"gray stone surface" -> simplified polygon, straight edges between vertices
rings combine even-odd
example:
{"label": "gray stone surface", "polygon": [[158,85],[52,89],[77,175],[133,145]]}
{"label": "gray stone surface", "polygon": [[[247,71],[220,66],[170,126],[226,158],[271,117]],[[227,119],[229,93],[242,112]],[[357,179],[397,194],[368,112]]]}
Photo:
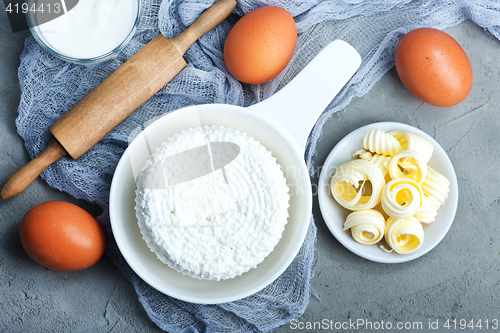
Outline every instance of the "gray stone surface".
{"label": "gray stone surface", "polygon": [[[459,319],[466,319],[468,323],[482,319],[483,331],[497,331],[484,326],[486,320],[500,319],[498,308],[500,304],[500,245],[498,219],[500,208],[499,165],[500,119],[498,106],[500,102],[500,65],[499,61],[500,41],[486,35],[481,28],[469,21],[445,30],[460,43],[469,57],[474,75],[472,90],[464,102],[454,107],[440,108],[425,104],[410,94],[401,83],[394,68],[390,71],[363,97],[353,101],[342,114],[336,115],[325,124],[323,137],[318,145],[317,165],[321,165],[337,142],[350,132],[364,125],[382,121],[393,121],[405,123],[421,129],[433,137],[446,151],[454,166],[457,175],[459,188],[459,204],[454,222],[446,236],[438,246],[421,258],[403,264],[381,264],[367,261],[346,250],[330,233],[318,211],[317,199],[314,208],[318,228],[317,255],[312,286],[319,297],[312,296],[306,312],[299,320],[304,325],[323,320],[341,323],[358,320],[391,323],[394,329],[398,322],[423,322],[423,331],[428,331],[429,321],[439,320],[440,332],[448,331],[443,326],[448,319],[457,318],[457,332],[481,332],[478,328],[460,330]],[[352,332],[377,331],[365,325],[356,330],[338,330]],[[299,323],[276,330],[287,333],[291,328],[298,327]]]}
{"label": "gray stone surface", "polygon": [[[378,264],[358,257],[347,250],[330,234],[320,214],[316,198],[314,209],[318,231],[317,249],[312,284],[316,296],[311,296],[309,305],[299,322],[279,328],[276,332],[288,332],[297,327],[317,326],[305,332],[321,331],[318,322],[326,326],[365,320],[373,325],[331,331],[359,332],[382,331],[376,326],[391,323],[393,330],[398,323],[422,323],[423,331],[429,331],[428,324],[439,319],[440,331],[473,332],[469,327],[461,331],[459,319],[482,321],[483,329],[474,331],[493,331],[492,320],[499,319],[500,291],[500,244],[498,218],[500,211],[499,133],[500,117],[497,110],[500,103],[500,42],[488,36],[470,21],[446,30],[464,47],[470,58],[474,73],[474,84],[469,97],[460,105],[450,108],[438,108],[423,103],[411,95],[401,84],[394,69],[387,73],[367,95],[352,102],[344,112],[335,116],[326,123],[315,161],[316,166],[321,166],[329,152],[342,137],[361,126],[374,122],[385,121],[403,122],[420,128],[435,138],[448,153],[457,173],[460,192],[457,215],[449,232],[440,244],[425,256],[404,264]],[[160,332],[142,308],[132,287],[106,256],[95,265],[82,271],[65,273],[46,269],[34,263],[23,250],[18,234],[20,220],[27,210],[39,203],[50,200],[63,200],[75,203],[96,214],[95,208],[49,187],[43,180],[37,179],[24,193],[8,201],[0,200],[0,332]],[[0,11],[0,137],[0,182],[29,160],[21,138],[17,135],[15,124],[20,93],[17,70],[26,32],[12,34],[4,11]],[[457,330],[444,330],[443,323],[452,318],[457,318]],[[490,322],[487,330],[485,320]],[[416,328],[405,331],[420,331]]]}

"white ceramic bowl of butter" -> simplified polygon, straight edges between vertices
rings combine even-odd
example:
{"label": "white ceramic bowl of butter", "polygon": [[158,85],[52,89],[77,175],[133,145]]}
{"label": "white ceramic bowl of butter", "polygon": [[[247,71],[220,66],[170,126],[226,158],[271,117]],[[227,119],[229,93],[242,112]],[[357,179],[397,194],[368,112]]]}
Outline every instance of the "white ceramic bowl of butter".
{"label": "white ceramic bowl of butter", "polygon": [[[65,8],[71,3],[64,1],[58,2],[54,1],[44,2],[36,0],[28,0],[27,23],[34,38],[47,52],[63,60],[80,64],[93,64],[107,60],[119,53],[127,44],[133,36],[140,22],[142,0],[81,0],[72,8]],[[51,18],[62,13],[66,13],[48,21],[47,17]]]}
{"label": "white ceramic bowl of butter", "polygon": [[[415,259],[431,251],[444,237],[453,223],[458,203],[458,186],[455,172],[451,162],[445,151],[434,139],[424,132],[407,124],[392,122],[381,122],[364,126],[350,133],[337,143],[328,156],[321,171],[318,186],[318,199],[322,215],[327,226],[336,239],[350,251],[368,260],[384,263],[400,263]],[[439,209],[435,221],[429,224],[423,224],[425,238],[421,247],[413,253],[405,254],[400,254],[393,252],[387,253],[380,249],[379,245],[384,244],[388,248],[383,241],[377,244],[370,245],[360,244],[353,239],[350,230],[343,230],[344,222],[350,211],[342,207],[336,202],[331,194],[330,181],[337,167],[353,159],[352,153],[363,147],[363,137],[369,130],[374,128],[387,132],[401,130],[417,133],[432,143],[434,150],[428,164],[430,166],[445,176],[450,182],[450,191],[445,202]]]}

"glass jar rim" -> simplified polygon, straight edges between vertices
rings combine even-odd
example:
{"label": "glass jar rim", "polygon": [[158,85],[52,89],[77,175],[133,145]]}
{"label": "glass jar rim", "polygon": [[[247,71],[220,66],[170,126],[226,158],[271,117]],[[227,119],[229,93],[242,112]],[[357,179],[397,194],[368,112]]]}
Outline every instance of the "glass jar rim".
{"label": "glass jar rim", "polygon": [[[134,35],[139,25],[141,20],[142,8],[142,0],[137,0],[137,13],[133,25],[125,39],[117,46],[113,49],[101,55],[95,57],[87,58],[77,58],[65,55],[59,52],[46,43],[40,36],[36,28],[36,25],[33,25],[31,19],[33,13],[29,10],[26,14],[27,23],[31,33],[34,38],[42,47],[46,51],[52,55],[62,60],[78,64],[93,65],[110,59],[118,54],[128,43]],[[35,1],[37,0],[30,0]]]}

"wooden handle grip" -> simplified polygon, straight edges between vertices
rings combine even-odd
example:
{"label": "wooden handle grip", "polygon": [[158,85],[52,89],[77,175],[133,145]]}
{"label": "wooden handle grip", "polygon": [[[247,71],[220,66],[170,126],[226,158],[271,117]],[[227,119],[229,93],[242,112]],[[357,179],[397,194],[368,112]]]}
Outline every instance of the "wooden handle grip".
{"label": "wooden handle grip", "polygon": [[5,201],[15,196],[20,193],[25,189],[42,173],[44,169],[57,160],[67,154],[63,147],[54,139],[52,139],[44,151],[42,151],[39,155],[22,167],[7,180],[0,190],[0,195]]}
{"label": "wooden handle grip", "polygon": [[0,196],[6,200],[20,193],[41,174],[44,169],[62,156],[69,155],[76,160],[91,148],[180,72],[187,65],[182,56],[189,46],[201,36],[222,22],[232,11],[236,5],[235,0],[220,0],[209,8],[184,32],[173,39],[175,44],[168,40],[162,35],[158,35],[128,60],[53,124],[49,130],[53,134],[54,138],[42,153],[11,176],[1,188]]}
{"label": "wooden handle grip", "polygon": [[180,72],[187,64],[172,44],[162,35],[158,35],[141,49],[83,98],[52,125],[49,130],[73,159],[77,159],[91,148],[103,138]]}
{"label": "wooden handle grip", "polygon": [[157,36],[134,55],[101,83],[51,126],[50,131],[72,158],[77,159],[91,148],[157,92],[183,69],[187,65],[181,54],[201,35],[213,28],[227,17],[236,5],[235,0],[220,0],[206,10],[177,40],[178,46],[168,40],[162,35]]}
{"label": "wooden handle grip", "polygon": [[219,0],[206,10],[184,31],[180,34],[170,39],[171,43],[176,47],[180,54],[184,54],[191,44],[192,44],[199,38],[214,28],[230,15],[236,6],[236,0]]}

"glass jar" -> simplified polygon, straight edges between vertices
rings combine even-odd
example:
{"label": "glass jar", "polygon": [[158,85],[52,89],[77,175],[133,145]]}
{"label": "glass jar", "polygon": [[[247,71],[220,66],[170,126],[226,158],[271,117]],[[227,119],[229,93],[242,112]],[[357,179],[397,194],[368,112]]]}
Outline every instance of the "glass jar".
{"label": "glass jar", "polygon": [[27,22],[31,32],[37,42],[49,53],[63,60],[79,64],[95,64],[109,59],[117,55],[127,44],[133,36],[140,22],[142,2],[141,0],[79,0],[67,11],[66,4],[70,5],[68,0],[49,1],[45,0],[28,0]]}

